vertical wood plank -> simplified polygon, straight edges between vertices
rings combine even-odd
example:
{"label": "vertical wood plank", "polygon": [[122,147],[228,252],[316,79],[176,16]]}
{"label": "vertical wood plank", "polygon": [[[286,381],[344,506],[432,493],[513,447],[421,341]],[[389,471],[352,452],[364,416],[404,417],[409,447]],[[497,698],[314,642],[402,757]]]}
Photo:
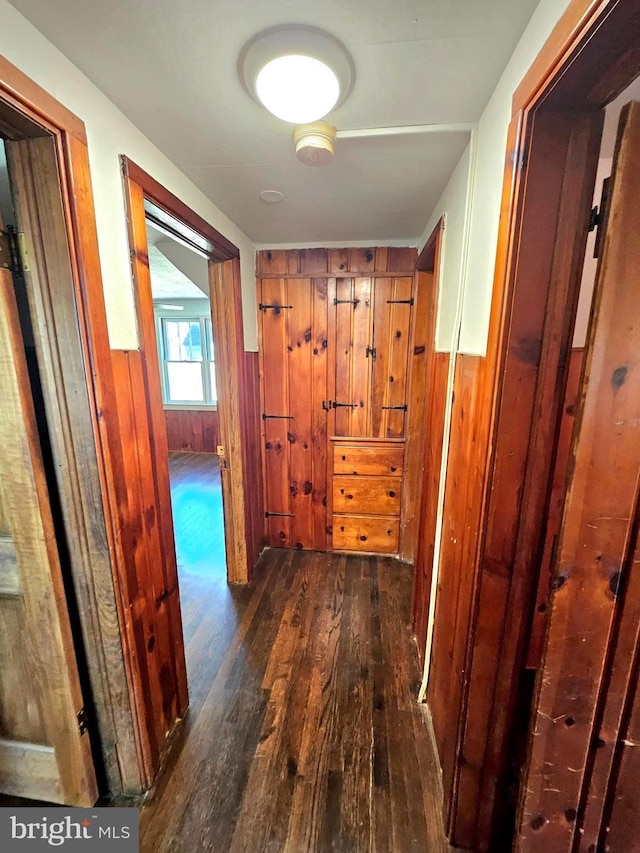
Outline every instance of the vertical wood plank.
{"label": "vertical wood plank", "polygon": [[313,410],[313,310],[312,281],[306,279],[289,279],[287,283],[287,298],[291,308],[287,313],[287,335],[288,413],[293,419],[287,422],[287,440],[289,444],[289,475],[290,507],[294,517],[291,522],[291,547],[309,549],[314,548],[313,479],[313,439],[312,432]]}
{"label": "vertical wood plank", "polygon": [[393,297],[394,283],[391,278],[376,278],[373,282],[373,330],[371,346],[375,348],[375,358],[371,364],[372,381],[371,394],[371,435],[382,438],[386,436],[389,413],[384,407],[388,405],[389,387],[391,371],[392,330],[391,326],[392,306],[388,303]]}
{"label": "vertical wood plank", "polygon": [[370,278],[355,278],[353,289],[354,304],[352,310],[352,342],[350,372],[350,401],[357,405],[349,411],[349,436],[366,436],[370,434],[371,393],[371,377],[372,373],[371,360],[366,354],[367,350],[372,344],[372,312],[371,308],[372,286]]}
{"label": "vertical wood plank", "polygon": [[[261,310],[262,341],[264,362],[263,385],[263,414],[288,416],[289,410],[287,353],[288,341],[288,309],[278,308]],[[266,418],[264,424],[266,495],[266,513],[292,513],[289,486],[289,442],[287,437],[289,421],[283,418]],[[285,515],[268,517],[269,541],[272,547],[291,547],[291,520]],[[283,279],[263,279],[261,283],[262,303],[279,306],[288,305],[287,282]]]}
{"label": "vertical wood plank", "polygon": [[598,268],[594,313],[587,346],[582,409],[578,417],[573,472],[566,502],[535,725],[535,734],[519,837],[520,849],[544,850],[551,844],[560,851],[572,849],[579,825],[566,819],[567,810],[578,810],[584,786],[589,784],[589,759],[599,698],[614,719],[619,699],[602,690],[610,676],[606,663],[611,636],[621,608],[617,605],[618,590],[626,583],[632,562],[640,464],[637,425],[640,414],[640,292],[634,285],[640,258],[640,244],[635,237],[640,229],[640,214],[635,193],[640,182],[640,103],[631,103],[622,113],[613,170],[610,210],[606,226],[604,249]]}
{"label": "vertical wood plank", "polygon": [[[334,361],[330,368],[334,375],[334,402],[349,404],[355,402],[352,398],[351,367],[353,359],[353,305],[349,302],[354,299],[354,283],[352,279],[340,279],[335,280],[335,298],[338,303],[334,306],[329,306],[329,310],[333,312],[335,328],[335,345],[331,354]],[[334,413],[334,434],[341,436],[351,436],[351,408],[337,407]]]}
{"label": "vertical wood plank", "polygon": [[312,433],[311,437],[313,469],[313,547],[317,550],[325,550],[327,546],[327,514],[328,492],[327,482],[328,430],[329,415],[323,406],[329,398],[328,389],[328,287],[327,279],[313,279],[312,284],[312,342],[313,346],[312,365]]}
{"label": "vertical wood plank", "polygon": [[[385,405],[392,407],[407,406],[408,402],[408,387],[407,389],[410,331],[412,307],[409,303],[412,297],[413,287],[413,279],[408,277],[394,279],[392,300],[396,303],[391,305],[391,312],[389,346],[389,378]],[[406,412],[399,409],[387,409],[385,437],[402,437],[405,433]]]}

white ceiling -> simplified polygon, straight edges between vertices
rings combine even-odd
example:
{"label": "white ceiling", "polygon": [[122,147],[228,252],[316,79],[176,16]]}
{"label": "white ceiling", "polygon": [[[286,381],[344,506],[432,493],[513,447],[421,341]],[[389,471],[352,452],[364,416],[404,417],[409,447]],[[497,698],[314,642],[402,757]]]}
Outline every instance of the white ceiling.
{"label": "white ceiling", "polygon": [[[469,139],[465,133],[338,141],[335,160],[329,167],[313,169],[297,162],[293,149],[292,126],[276,119],[253,101],[241,84],[237,72],[238,55],[246,42],[262,29],[281,24],[300,23],[321,27],[342,41],[353,57],[356,73],[355,87],[346,101],[327,119],[340,130],[405,125],[470,122],[477,121],[538,0],[255,0],[13,0],[13,4],[107,94],[134,123],[255,242],[264,244],[372,240],[410,240],[418,237]],[[286,195],[283,203],[268,206],[257,197],[262,189],[278,189]]]}
{"label": "white ceiling", "polygon": [[156,227],[148,220],[146,224],[152,294],[154,301],[178,299],[200,299],[209,298],[207,263],[205,259],[170,237],[163,231]]}

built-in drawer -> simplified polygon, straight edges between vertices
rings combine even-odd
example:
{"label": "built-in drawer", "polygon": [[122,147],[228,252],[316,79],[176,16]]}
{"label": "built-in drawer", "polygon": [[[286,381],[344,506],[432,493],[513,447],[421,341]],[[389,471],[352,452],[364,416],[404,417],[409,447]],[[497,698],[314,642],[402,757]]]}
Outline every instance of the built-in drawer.
{"label": "built-in drawer", "polygon": [[333,477],[333,510],[337,513],[349,513],[383,515],[400,515],[401,499],[401,480],[394,476],[367,477],[359,476],[338,476]]}
{"label": "built-in drawer", "polygon": [[404,444],[382,446],[368,445],[362,445],[335,443],[334,448],[334,474],[341,475],[390,475],[399,477],[403,475]]}
{"label": "built-in drawer", "polygon": [[400,521],[398,517],[343,515],[334,513],[333,520],[333,550],[361,551],[387,553],[397,553],[399,544],[399,529]]}

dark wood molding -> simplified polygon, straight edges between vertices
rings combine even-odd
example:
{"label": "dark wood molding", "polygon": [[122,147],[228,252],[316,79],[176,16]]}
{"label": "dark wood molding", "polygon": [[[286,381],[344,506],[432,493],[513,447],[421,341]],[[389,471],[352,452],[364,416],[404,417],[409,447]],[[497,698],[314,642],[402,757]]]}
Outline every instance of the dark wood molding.
{"label": "dark wood molding", "polygon": [[[43,130],[56,130],[71,136],[86,145],[87,139],[85,126],[81,119],[65,107],[51,95],[5,58],[0,55],[0,88],[2,101],[11,108],[17,109],[34,122],[39,128],[38,135],[43,135]],[[18,123],[21,131],[24,127],[24,121]],[[15,118],[11,117],[10,124],[15,125]]]}
{"label": "dark wood molding", "polygon": [[445,226],[444,216],[442,216],[437,223],[417,257],[416,266],[416,271],[434,271],[437,258],[437,253],[439,250],[439,242]]}
{"label": "dark wood molding", "polygon": [[[488,348],[479,378],[484,401],[475,418],[472,457],[459,477],[480,480],[479,496],[466,498],[473,511],[465,515],[464,524],[479,533],[463,559],[464,606],[456,605],[452,661],[460,691],[447,698],[448,716],[458,728],[453,741],[448,737],[444,765],[445,797],[449,803],[448,826],[454,842],[482,853],[506,845],[513,813],[505,812],[514,747],[514,729],[521,699],[522,674],[526,669],[526,642],[535,595],[537,559],[552,481],[554,444],[557,440],[567,368],[562,356],[572,345],[569,337],[587,225],[584,213],[596,173],[599,109],[634,79],[638,71],[638,5],[634,3],[573,1],[515,93],[507,147]],[[444,541],[457,541],[464,531],[460,523],[444,532]]]}
{"label": "dark wood molding", "polygon": [[[67,357],[80,358],[65,375],[68,364],[60,362],[62,354],[57,342],[42,338],[42,346],[66,388],[73,373],[79,370],[86,383],[88,413],[82,429],[83,440],[93,441],[94,448],[83,456],[83,483],[76,470],[67,472],[74,481],[68,503],[90,517],[76,519],[88,532],[92,557],[74,583],[83,587],[82,601],[96,611],[84,614],[83,637],[93,684],[93,699],[99,724],[108,793],[112,795],[137,794],[142,790],[139,743],[129,695],[132,680],[131,661],[121,631],[126,619],[121,595],[120,570],[123,556],[118,543],[116,507],[120,497],[121,446],[115,423],[115,393],[110,355],[85,128],[82,121],[10,63],[0,57],[0,117],[4,134],[14,141],[49,138],[53,146],[56,166],[47,170],[59,183],[56,189],[62,208],[63,230],[56,233],[66,244],[54,246],[40,256],[40,298],[51,301],[53,284],[64,289],[55,306],[59,321],[70,323],[80,338],[76,353]],[[76,426],[70,435],[61,413],[63,439],[72,453],[80,454],[78,421],[84,417],[79,411],[72,412]],[[70,274],[61,278],[49,264],[70,263]],[[36,218],[45,223],[51,212],[46,203],[40,212],[34,207]],[[29,186],[31,168],[28,164],[21,187]],[[101,497],[98,504],[81,498],[90,493]],[[103,538],[100,542],[101,515],[104,520]],[[75,406],[81,407],[81,398],[76,393]]]}
{"label": "dark wood molding", "polygon": [[165,227],[176,230],[178,236],[182,236],[186,241],[193,241],[193,234],[186,232],[181,232],[179,223],[183,223],[207,240],[208,245],[200,247],[201,251],[208,250],[211,259],[218,262],[240,257],[239,249],[227,238],[134,162],[125,155],[121,155],[122,168],[124,176],[137,184],[142,188],[145,198],[150,200],[173,217],[173,221],[163,221]]}

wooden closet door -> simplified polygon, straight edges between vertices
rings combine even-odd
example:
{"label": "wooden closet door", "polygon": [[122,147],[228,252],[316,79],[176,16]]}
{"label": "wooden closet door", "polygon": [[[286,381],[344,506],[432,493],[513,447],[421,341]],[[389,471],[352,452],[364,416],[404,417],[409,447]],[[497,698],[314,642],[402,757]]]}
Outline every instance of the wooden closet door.
{"label": "wooden closet door", "polygon": [[98,796],[88,733],[80,724],[83,703],[63,579],[42,459],[22,335],[10,271],[0,269],[0,708],[0,792],[75,806],[93,806]]}
{"label": "wooden closet door", "polygon": [[333,402],[333,434],[337,436],[368,436],[370,432],[372,362],[371,353],[372,341],[371,278],[358,278],[334,279],[330,309],[332,314],[333,330],[330,357],[332,363],[330,368],[334,377]]}
{"label": "wooden closet door", "polygon": [[372,360],[370,435],[376,438],[404,438],[407,407],[409,346],[413,298],[413,277],[397,278],[377,278],[374,283],[372,348],[375,356]]}
{"label": "wooden closet door", "polygon": [[327,498],[326,467],[327,413],[323,405],[327,395],[327,279],[295,278],[261,279],[260,288],[260,307],[262,412],[265,468],[265,495],[269,542],[272,547],[324,550],[326,546],[326,508]]}

